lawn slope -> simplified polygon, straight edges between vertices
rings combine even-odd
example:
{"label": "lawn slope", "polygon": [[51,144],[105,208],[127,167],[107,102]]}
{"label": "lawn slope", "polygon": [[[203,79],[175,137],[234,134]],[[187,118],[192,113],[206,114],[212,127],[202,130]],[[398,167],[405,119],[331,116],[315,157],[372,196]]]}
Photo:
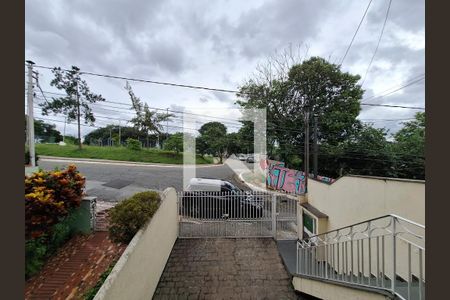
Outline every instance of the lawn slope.
{"label": "lawn slope", "polygon": [[[36,152],[38,156],[41,155],[76,158],[83,158],[102,159],[153,163],[176,164],[183,164],[183,153],[176,154],[175,152],[155,149],[143,149],[139,151],[131,150],[124,147],[104,147],[83,145],[83,149],[79,151],[78,146],[72,145],[61,146],[57,144],[35,144]],[[196,164],[212,164],[212,159],[198,155],[196,159]]]}

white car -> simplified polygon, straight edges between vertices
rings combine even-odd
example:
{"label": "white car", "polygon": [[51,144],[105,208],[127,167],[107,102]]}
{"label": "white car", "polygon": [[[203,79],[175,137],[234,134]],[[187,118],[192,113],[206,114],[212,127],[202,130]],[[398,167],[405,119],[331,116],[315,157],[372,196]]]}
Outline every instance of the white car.
{"label": "white car", "polygon": [[246,160],[246,155],[244,154],[239,154],[238,157],[239,160],[244,161]]}

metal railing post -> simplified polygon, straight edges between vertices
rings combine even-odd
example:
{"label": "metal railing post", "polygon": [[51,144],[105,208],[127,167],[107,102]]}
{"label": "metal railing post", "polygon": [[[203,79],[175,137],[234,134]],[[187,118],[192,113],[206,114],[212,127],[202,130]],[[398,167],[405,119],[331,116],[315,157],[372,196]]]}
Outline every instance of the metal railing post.
{"label": "metal railing post", "polygon": [[272,234],[274,239],[278,238],[277,237],[276,224],[276,204],[277,198],[276,194],[272,194],[272,201],[271,205],[272,213],[271,218],[272,216]]}
{"label": "metal railing post", "polygon": [[395,285],[396,277],[396,222],[395,217],[391,217],[392,223],[392,244],[393,242],[392,249],[392,256],[393,254],[392,261],[392,276],[391,283],[392,291],[395,295],[395,291],[396,283]]}

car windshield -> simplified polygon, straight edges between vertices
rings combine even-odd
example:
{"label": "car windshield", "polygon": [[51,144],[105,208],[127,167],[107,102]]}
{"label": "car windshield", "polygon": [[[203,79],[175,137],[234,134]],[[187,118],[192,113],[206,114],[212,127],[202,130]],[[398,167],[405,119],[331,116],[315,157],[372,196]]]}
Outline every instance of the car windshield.
{"label": "car windshield", "polygon": [[224,186],[230,190],[231,191],[235,193],[238,193],[242,191],[237,187],[230,183],[224,183]]}

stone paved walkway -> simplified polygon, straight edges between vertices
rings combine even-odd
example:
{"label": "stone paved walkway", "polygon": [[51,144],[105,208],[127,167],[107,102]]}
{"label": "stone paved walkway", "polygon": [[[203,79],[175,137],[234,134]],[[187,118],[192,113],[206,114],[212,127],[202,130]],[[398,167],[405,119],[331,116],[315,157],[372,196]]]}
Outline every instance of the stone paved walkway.
{"label": "stone paved walkway", "polygon": [[153,299],[302,299],[295,293],[291,283],[291,279],[283,265],[275,241],[269,238],[246,238],[241,239],[178,239],[175,244],[160,280]]}

